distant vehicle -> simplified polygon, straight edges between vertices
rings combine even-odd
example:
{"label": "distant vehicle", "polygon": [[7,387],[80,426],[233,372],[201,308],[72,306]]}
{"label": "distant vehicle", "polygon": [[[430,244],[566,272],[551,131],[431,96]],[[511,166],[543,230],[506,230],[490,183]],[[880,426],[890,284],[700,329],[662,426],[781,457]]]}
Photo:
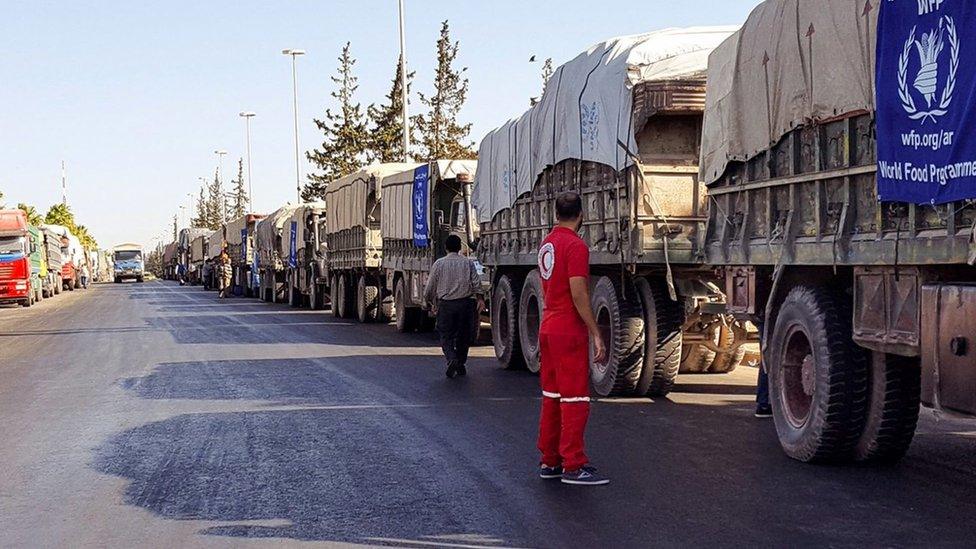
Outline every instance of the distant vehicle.
{"label": "distant vehicle", "polygon": [[19,303],[26,308],[43,299],[40,276],[41,266],[41,252],[37,245],[38,233],[37,229],[29,226],[25,212],[19,210],[0,210],[0,303]]}
{"label": "distant vehicle", "polygon": [[144,255],[142,246],[138,244],[126,243],[113,248],[114,276],[115,283],[120,283],[125,280],[130,279],[135,280],[141,284],[145,278],[144,263]]}
{"label": "distant vehicle", "polygon": [[61,276],[63,289],[71,291],[80,287],[80,271],[85,259],[85,252],[78,238],[66,227],[59,225],[44,225],[42,228],[48,229],[56,234],[60,239],[62,262]]}

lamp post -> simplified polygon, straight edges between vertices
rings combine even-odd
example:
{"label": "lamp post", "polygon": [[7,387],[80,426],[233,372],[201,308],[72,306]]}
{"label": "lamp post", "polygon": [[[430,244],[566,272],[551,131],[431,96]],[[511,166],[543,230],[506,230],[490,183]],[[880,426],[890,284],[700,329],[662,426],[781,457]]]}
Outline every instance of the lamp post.
{"label": "lamp post", "polygon": [[410,132],[408,110],[407,65],[405,31],[405,17],[404,0],[399,0],[399,24],[400,46],[400,66],[401,87],[403,140],[404,162],[410,162]]}
{"label": "lamp post", "polygon": [[256,115],[256,113],[249,111],[243,111],[239,113],[240,117],[244,118],[245,122],[246,151],[247,161],[248,194],[249,200],[249,211],[254,213],[253,201],[252,168],[251,157],[250,134],[250,119]]}
{"label": "lamp post", "polygon": [[296,190],[298,197],[298,203],[301,203],[301,179],[300,156],[299,134],[298,115],[297,80],[297,65],[296,58],[301,55],[305,55],[306,51],[298,49],[284,49],[281,54],[291,56],[292,60],[293,86],[294,135],[295,143],[296,179]]}
{"label": "lamp post", "polygon": [[188,228],[192,228],[193,222],[193,217],[195,217],[194,204],[194,197],[193,193],[187,193],[186,195],[188,198],[189,210],[190,216],[189,221],[187,225]]}

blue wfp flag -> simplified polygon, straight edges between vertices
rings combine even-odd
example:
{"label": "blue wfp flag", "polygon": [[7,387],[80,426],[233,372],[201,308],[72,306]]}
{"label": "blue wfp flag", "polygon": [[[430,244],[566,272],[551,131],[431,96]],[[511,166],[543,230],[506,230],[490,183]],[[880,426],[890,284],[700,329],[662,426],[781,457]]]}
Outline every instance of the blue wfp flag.
{"label": "blue wfp flag", "polygon": [[427,210],[429,187],[429,165],[425,164],[415,169],[414,174],[412,205],[413,221],[413,238],[415,246],[422,247],[427,247],[429,244],[429,232]]}
{"label": "blue wfp flag", "polygon": [[881,201],[901,201],[922,204],[940,204],[958,200],[976,198],[976,135],[971,131],[976,125],[976,2],[945,0],[887,0],[880,2],[877,48],[876,81],[878,193]]}

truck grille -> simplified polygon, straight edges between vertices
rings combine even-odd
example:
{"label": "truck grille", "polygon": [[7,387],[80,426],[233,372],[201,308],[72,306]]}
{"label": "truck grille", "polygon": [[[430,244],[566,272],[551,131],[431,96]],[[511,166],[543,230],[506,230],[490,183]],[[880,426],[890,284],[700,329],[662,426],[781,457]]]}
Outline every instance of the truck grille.
{"label": "truck grille", "polygon": [[0,263],[0,279],[11,279],[14,271],[13,264],[9,263]]}

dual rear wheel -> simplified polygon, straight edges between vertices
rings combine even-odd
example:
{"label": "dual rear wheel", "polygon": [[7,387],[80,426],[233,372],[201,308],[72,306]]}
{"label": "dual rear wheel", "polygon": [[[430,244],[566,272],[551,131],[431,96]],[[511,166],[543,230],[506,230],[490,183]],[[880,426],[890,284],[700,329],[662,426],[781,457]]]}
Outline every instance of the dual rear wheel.
{"label": "dual rear wheel", "polygon": [[766,354],[770,368],[770,395],[778,437],[785,452],[792,458],[806,462],[842,462],[846,461],[891,462],[902,457],[910,445],[918,419],[920,372],[918,359],[867,351],[853,342],[849,300],[827,288],[812,286],[797,286],[790,291],[779,308]]}
{"label": "dual rear wheel", "polygon": [[[682,304],[670,300],[664,280],[610,276],[597,276],[591,288],[591,299],[594,312],[608,351],[608,358],[600,363],[591,362],[591,383],[594,393],[600,396],[617,395],[639,395],[662,396],[672,389],[680,360],[681,334],[684,312]],[[521,280],[510,274],[502,274],[495,283],[491,303],[492,336],[496,357],[503,366],[511,369],[524,368],[537,373],[541,367],[539,338],[544,302],[540,275],[535,269]]]}

